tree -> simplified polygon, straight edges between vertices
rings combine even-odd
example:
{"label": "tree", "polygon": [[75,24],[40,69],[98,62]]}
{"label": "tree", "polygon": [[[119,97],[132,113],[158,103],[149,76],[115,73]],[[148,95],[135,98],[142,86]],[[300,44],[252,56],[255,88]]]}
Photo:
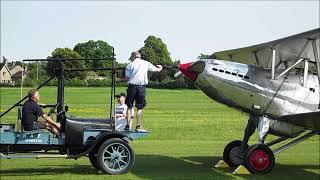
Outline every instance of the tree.
{"label": "tree", "polygon": [[[168,51],[167,47],[165,43],[163,43],[161,39],[154,36],[149,36],[144,42],[144,47],[143,47],[138,51],[141,53],[142,59],[143,59],[152,63],[152,64],[171,65],[172,65],[172,60]],[[154,80],[162,81],[170,78],[168,74],[169,73],[167,69],[163,69],[160,73],[150,73],[150,80],[156,81]]]}
{"label": "tree", "polygon": [[[86,68],[85,63],[83,60],[63,60],[62,63],[63,67],[65,71],[64,76],[65,74],[65,78],[70,79],[75,78],[84,79],[86,75],[86,72],[77,71],[73,72],[68,71],[68,69],[82,69]],[[82,56],[76,52],[71,49],[67,48],[57,48],[52,52],[52,56],[47,58],[49,59],[68,58],[82,58]],[[49,60],[47,64],[46,70],[48,75],[53,76],[54,76],[58,75],[59,69],[59,61],[53,60]]]}
{"label": "tree", "polygon": [[46,71],[47,62],[35,62],[27,64],[26,63],[27,67],[27,76],[25,80],[26,84],[33,85],[38,85],[42,83],[46,80],[48,79],[48,77]]}
{"label": "tree", "polygon": [[145,45],[138,51],[141,53],[142,59],[146,60],[154,64],[171,65],[172,65],[172,61],[166,45],[167,44],[163,43],[161,39],[154,36],[149,36],[144,42]]}
{"label": "tree", "polygon": [[20,65],[18,66],[24,67],[25,63],[21,61],[17,61],[13,62],[15,65]]}
{"label": "tree", "polygon": [[[111,61],[113,56],[113,47],[111,46],[106,42],[100,40],[96,41],[90,40],[87,42],[83,43],[79,43],[74,47],[74,51],[80,54],[82,57],[87,58],[109,58],[109,60],[94,60],[86,61],[86,67],[89,68],[102,68],[111,67],[112,63]],[[99,71],[98,74],[101,75],[105,75],[108,73],[104,71]]]}

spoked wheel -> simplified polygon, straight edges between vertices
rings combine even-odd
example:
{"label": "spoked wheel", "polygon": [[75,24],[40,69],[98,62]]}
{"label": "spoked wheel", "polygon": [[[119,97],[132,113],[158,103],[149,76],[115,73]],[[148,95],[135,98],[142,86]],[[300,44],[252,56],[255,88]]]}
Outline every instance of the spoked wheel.
{"label": "spoked wheel", "polygon": [[[236,140],[231,142],[224,148],[223,157],[224,161],[231,167],[235,167],[242,164],[244,160],[243,155],[241,155],[241,145],[242,141],[238,140]],[[248,145],[246,145],[247,147],[245,148],[248,148]]]}
{"label": "spoked wheel", "polygon": [[97,153],[90,153],[89,155],[89,159],[93,167],[99,171],[100,169],[98,165],[97,158]]}
{"label": "spoked wheel", "polygon": [[97,161],[99,168],[102,172],[114,175],[117,174],[122,174],[128,172],[132,167],[134,163],[135,156],[133,151],[129,144],[121,139],[117,138],[113,138],[104,142],[99,148],[97,155]]}
{"label": "spoked wheel", "polygon": [[252,173],[261,174],[265,174],[271,171],[273,168],[275,164],[275,159],[274,155],[272,151],[268,146],[262,144],[258,144],[256,145],[250,146],[246,153],[245,160],[245,165],[250,172]]}

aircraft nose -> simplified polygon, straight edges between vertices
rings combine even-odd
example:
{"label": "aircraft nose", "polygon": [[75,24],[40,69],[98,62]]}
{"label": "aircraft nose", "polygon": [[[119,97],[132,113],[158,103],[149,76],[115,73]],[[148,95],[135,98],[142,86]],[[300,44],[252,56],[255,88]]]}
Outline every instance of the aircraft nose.
{"label": "aircraft nose", "polygon": [[195,61],[197,62],[193,62],[182,64],[180,64],[179,69],[183,74],[191,80],[194,81],[196,80],[199,73],[203,72],[205,66],[205,62],[201,61]]}

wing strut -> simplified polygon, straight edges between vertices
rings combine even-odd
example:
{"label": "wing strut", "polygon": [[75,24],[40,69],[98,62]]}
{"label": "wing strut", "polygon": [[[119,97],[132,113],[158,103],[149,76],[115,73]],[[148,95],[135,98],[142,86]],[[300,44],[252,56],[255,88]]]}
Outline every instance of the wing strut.
{"label": "wing strut", "polygon": [[[302,54],[305,50],[310,41],[310,39],[307,39],[306,43],[305,44],[302,48],[297,57],[295,60],[296,62],[291,66],[286,69],[277,77],[275,79],[278,79],[289,71],[301,62],[301,61],[306,60],[307,60],[306,58],[302,58],[301,56]],[[275,57],[275,51],[276,50],[272,49],[273,51],[273,55],[271,61],[272,59],[272,63],[274,63],[273,60]],[[273,76],[274,76],[274,67],[275,68],[273,64],[272,65],[272,76]],[[271,77],[273,79],[275,78],[273,77]]]}
{"label": "wing strut", "polygon": [[257,51],[252,52],[254,53],[255,60],[257,65],[261,65],[261,64],[257,55]]}
{"label": "wing strut", "polygon": [[272,66],[271,75],[271,79],[275,79],[275,65],[276,55],[276,51],[273,47],[272,50]]}
{"label": "wing strut", "polygon": [[230,61],[233,61],[233,55],[231,54],[229,55],[228,55],[230,59]]}
{"label": "wing strut", "polygon": [[278,79],[284,75],[289,71],[300,63],[305,59],[302,58],[298,60],[292,65],[285,70],[277,77],[275,78]]}
{"label": "wing strut", "polygon": [[[320,68],[319,55],[317,49],[317,47],[316,40],[312,40],[312,43],[314,55],[317,65],[317,73],[318,77],[319,85],[320,86]],[[320,109],[320,87],[319,88],[319,102],[318,109]]]}
{"label": "wing strut", "polygon": [[308,72],[309,70],[309,63],[307,59],[305,59],[304,62],[304,75],[303,86],[306,87],[307,87]]}

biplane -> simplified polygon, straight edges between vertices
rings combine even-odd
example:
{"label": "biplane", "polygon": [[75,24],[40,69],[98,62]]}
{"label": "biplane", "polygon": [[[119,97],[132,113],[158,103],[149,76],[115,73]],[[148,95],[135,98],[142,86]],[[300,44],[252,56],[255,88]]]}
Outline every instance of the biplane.
{"label": "biplane", "polygon": [[[275,155],[315,135],[319,135],[320,129],[320,113],[319,90],[320,68],[319,51],[320,29],[316,29],[269,42],[242,48],[217,52],[212,55],[212,59],[201,59],[197,61],[179,65],[178,75],[181,73],[193,81],[206,95],[214,100],[249,114],[248,122],[242,140],[236,140],[229,143],[225,148],[223,154],[224,161],[231,167],[244,166],[252,173],[267,173],[271,171],[275,164]],[[258,133],[258,143],[254,145],[249,146],[247,142],[257,127]],[[265,141],[268,134],[276,135],[278,138],[267,142]],[[275,145],[288,139],[291,139],[283,145],[272,150],[271,146]]]}

